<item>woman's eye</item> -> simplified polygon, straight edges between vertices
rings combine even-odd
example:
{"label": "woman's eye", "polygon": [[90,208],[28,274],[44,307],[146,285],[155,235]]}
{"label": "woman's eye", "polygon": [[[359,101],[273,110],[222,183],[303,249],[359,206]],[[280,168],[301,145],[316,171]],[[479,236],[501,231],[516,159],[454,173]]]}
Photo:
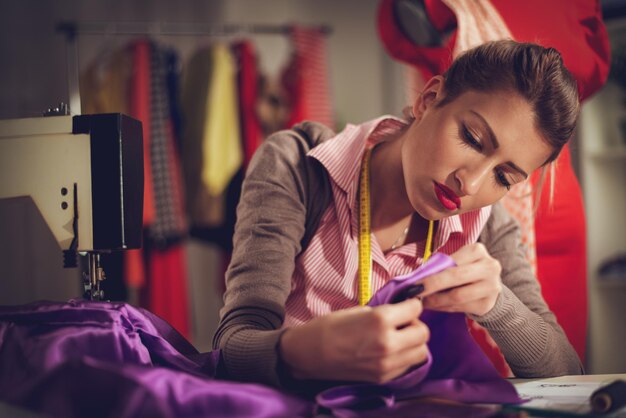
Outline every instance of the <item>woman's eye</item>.
{"label": "woman's eye", "polygon": [[511,184],[506,177],[502,170],[498,169],[495,170],[495,175],[497,183],[501,186],[507,188],[505,189],[510,190],[511,186]]}
{"label": "woman's eye", "polygon": [[479,151],[482,151],[483,147],[481,143],[477,140],[465,125],[463,125],[462,130],[463,138],[468,144],[474,148]]}
{"label": "woman's eye", "polygon": [[[462,138],[464,142],[479,152],[483,152],[483,146],[481,142],[477,139],[467,127],[464,123],[462,126]],[[498,168],[495,171],[494,177],[496,182],[499,186],[504,187],[509,191],[512,185],[502,170]]]}

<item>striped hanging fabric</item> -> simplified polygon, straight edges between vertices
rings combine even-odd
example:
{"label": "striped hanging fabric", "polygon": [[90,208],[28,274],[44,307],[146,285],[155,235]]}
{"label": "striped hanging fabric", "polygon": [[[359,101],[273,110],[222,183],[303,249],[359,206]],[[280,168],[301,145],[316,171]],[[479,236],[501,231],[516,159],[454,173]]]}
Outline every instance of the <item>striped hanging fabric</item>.
{"label": "striped hanging fabric", "polygon": [[182,240],[187,235],[187,225],[183,205],[182,173],[172,125],[167,82],[167,61],[168,53],[151,42],[150,47],[150,145],[149,156],[152,170],[153,188],[155,204],[155,219],[148,229],[148,239],[145,245],[147,252],[146,268],[147,284],[144,303],[151,311],[163,318],[187,338],[190,330],[188,311],[187,276]]}
{"label": "striped hanging fabric", "polygon": [[291,40],[293,48],[292,60],[283,75],[283,82],[292,99],[292,113],[288,123],[288,127],[305,120],[311,120],[319,122],[329,127],[334,128],[333,110],[328,77],[328,69],[326,43],[325,35],[317,28],[308,28],[293,26],[291,34]]}
{"label": "striped hanging fabric", "polygon": [[183,207],[182,179],[178,153],[174,142],[167,86],[166,59],[166,52],[158,48],[155,44],[151,44],[150,57],[151,70],[150,93],[150,155],[156,210],[155,220],[149,229],[149,236],[157,246],[166,246],[169,241],[177,241],[187,233],[187,227]]}

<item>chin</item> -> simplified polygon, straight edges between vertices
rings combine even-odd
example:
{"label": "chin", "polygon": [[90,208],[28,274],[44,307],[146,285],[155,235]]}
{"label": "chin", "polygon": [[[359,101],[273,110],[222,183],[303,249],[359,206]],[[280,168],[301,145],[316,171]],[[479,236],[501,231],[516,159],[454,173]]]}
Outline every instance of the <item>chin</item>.
{"label": "chin", "polygon": [[468,211],[465,209],[458,209],[450,210],[445,208],[439,201],[435,195],[431,190],[427,189],[421,196],[417,195],[410,201],[415,212],[424,219],[429,220],[438,221],[447,217],[459,214]]}
{"label": "chin", "polygon": [[446,217],[451,215],[456,214],[457,211],[446,213],[435,209],[431,207],[427,208],[423,207],[415,208],[416,213],[422,218],[427,220],[438,221]]}

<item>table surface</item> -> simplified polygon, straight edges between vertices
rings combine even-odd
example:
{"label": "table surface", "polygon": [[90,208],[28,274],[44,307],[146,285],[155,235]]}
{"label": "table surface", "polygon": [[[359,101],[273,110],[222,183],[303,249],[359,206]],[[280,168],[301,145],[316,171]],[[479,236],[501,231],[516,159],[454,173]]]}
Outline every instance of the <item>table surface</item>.
{"label": "table surface", "polygon": [[514,378],[509,380],[514,384],[542,380],[557,383],[567,382],[582,383],[586,383],[607,382],[615,380],[626,380],[626,373],[619,373],[615,374],[606,374],[586,375],[582,375],[562,376],[551,378],[538,378],[528,379]]}
{"label": "table surface", "polygon": [[[585,375],[565,376],[543,379],[511,379],[521,397],[530,400],[526,403],[513,407],[514,410],[522,410],[528,412],[530,416],[594,416],[590,403],[591,396],[596,390],[617,380],[626,380],[626,374],[600,374],[596,375]],[[626,409],[621,409],[605,416],[626,418]],[[504,408],[507,410],[512,408]]]}

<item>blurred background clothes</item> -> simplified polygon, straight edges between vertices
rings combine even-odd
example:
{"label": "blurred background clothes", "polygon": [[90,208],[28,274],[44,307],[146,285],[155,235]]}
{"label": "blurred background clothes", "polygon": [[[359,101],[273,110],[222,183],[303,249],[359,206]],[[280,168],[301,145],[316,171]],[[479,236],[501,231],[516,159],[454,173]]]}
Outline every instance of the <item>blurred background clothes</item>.
{"label": "blurred background clothes", "polygon": [[[184,244],[191,238],[218,246],[222,254],[219,271],[224,271],[229,262],[238,201],[246,166],[266,135],[306,119],[319,119],[332,126],[333,118],[325,36],[318,28],[294,25],[285,33],[292,50],[283,69],[274,77],[261,72],[254,39],[210,40],[199,44],[187,59],[181,59],[176,49],[150,38],[139,38],[120,45],[104,45],[103,52],[81,73],[80,88],[83,113],[126,113],[142,122],[144,143],[144,245],[142,249],[106,256],[103,263],[108,273],[107,296],[114,300],[128,300],[148,309],[166,320],[186,337],[190,337],[195,309],[191,305],[200,299],[189,296],[189,281]],[[219,274],[214,287],[219,294],[224,290],[223,275]]]}
{"label": "blurred background clothes", "polygon": [[330,97],[330,89],[326,64],[324,59],[327,54],[324,35],[319,30],[295,27],[291,34],[293,46],[292,58],[283,75],[283,82],[289,94],[292,109],[290,118],[286,125],[290,127],[305,120],[317,121],[331,128],[335,127]]}

